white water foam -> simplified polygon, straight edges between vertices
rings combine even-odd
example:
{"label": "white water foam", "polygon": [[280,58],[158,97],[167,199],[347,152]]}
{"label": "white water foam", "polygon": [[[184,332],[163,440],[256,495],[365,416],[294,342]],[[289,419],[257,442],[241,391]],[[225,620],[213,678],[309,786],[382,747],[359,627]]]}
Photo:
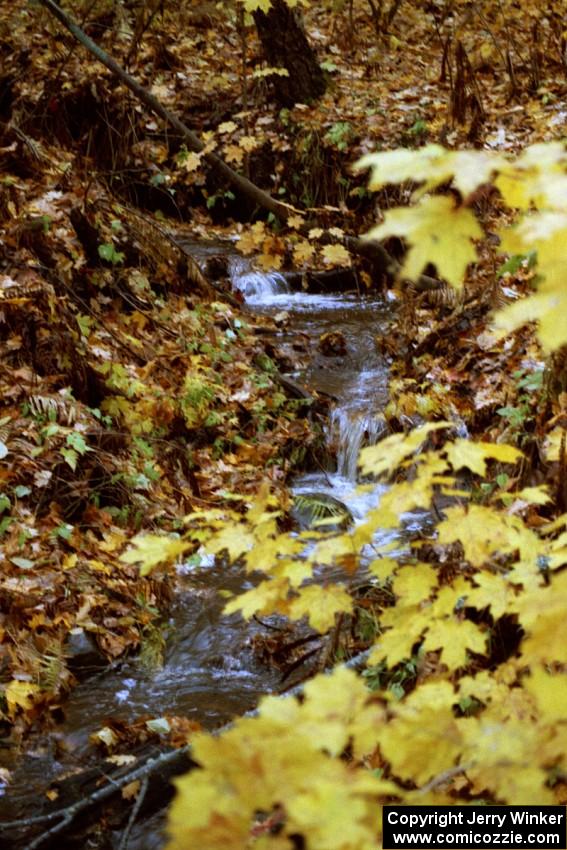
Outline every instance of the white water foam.
{"label": "white water foam", "polygon": [[280,296],[289,293],[289,288],[285,278],[280,272],[260,272],[253,269],[249,261],[244,258],[236,257],[231,257],[229,263],[229,273],[233,287],[239,290],[248,304],[257,305],[268,303],[276,296]]}
{"label": "white water foam", "polygon": [[336,444],[337,470],[337,475],[352,482],[356,481],[358,459],[361,449],[365,446],[374,445],[383,432],[385,427],[383,418],[371,413],[355,412],[346,407],[339,407],[332,410],[330,418],[329,429],[331,441]]}

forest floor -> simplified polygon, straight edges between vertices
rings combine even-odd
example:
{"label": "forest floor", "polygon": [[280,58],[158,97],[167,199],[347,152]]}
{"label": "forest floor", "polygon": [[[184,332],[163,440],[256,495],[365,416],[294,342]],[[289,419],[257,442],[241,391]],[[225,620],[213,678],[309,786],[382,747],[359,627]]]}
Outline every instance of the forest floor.
{"label": "forest floor", "polygon": [[[10,746],[57,722],[74,679],[69,648],[78,640],[104,662],[140,649],[151,637],[174,589],[173,576],[155,571],[150,578],[119,559],[136,532],[178,531],[186,513],[256,492],[265,478],[288,507],[286,482],[320,450],[320,418],[278,381],[278,353],[266,348],[258,322],[203,277],[169,233],[193,239],[230,239],[263,270],[331,269],[356,262],[360,281],[369,290],[386,286],[367,266],[324,243],[326,231],[359,235],[380,219],[381,210],[408,196],[405,188],[371,195],[351,166],[367,151],[436,142],[455,148],[481,146],[513,153],[528,144],[565,137],[567,114],[562,3],[550,3],[545,17],[535,7],[504,17],[499,4],[481,3],[476,14],[460,3],[448,18],[439,3],[406,3],[387,29],[376,32],[369,5],[305,10],[306,30],[328,76],[328,91],[318,103],[283,109],[275,103],[252,26],[240,30],[229,11],[211,4],[188,4],[164,12],[137,41],[135,11],[113,4],[73,5],[87,32],[202,137],[210,148],[264,189],[301,211],[281,228],[217,178],[40,7],[16,0],[0,9],[0,352],[2,357],[0,427],[0,726]],[[427,417],[460,418],[474,437],[515,442],[530,458],[523,473],[531,483],[550,483],[560,505],[566,497],[557,464],[543,462],[543,443],[563,409],[564,395],[542,404],[543,357],[531,326],[500,343],[489,332],[490,309],[527,291],[534,273],[526,263],[506,267],[496,239],[488,239],[479,263],[470,269],[462,300],[444,290],[422,295],[393,292],[400,305],[393,335],[381,343],[391,367],[390,401],[384,414],[392,431]],[[493,234],[504,212],[491,193],[478,199],[486,234]],[[457,103],[455,46],[460,41],[468,57]],[[318,223],[307,238],[299,233],[302,212]]]}

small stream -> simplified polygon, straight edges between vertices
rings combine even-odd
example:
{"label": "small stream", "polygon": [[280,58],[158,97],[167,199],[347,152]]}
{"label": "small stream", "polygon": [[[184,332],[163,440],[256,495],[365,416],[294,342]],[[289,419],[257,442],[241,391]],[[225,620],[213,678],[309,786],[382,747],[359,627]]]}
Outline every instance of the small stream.
{"label": "small stream", "polygon": [[[387,368],[376,346],[377,338],[386,331],[390,321],[391,310],[383,298],[355,293],[314,294],[290,291],[284,276],[278,273],[268,275],[250,271],[246,260],[237,256],[229,264],[234,287],[242,292],[246,303],[256,314],[277,315],[284,312],[289,314],[289,323],[279,334],[282,345],[304,339],[308,354],[306,367],[290,375],[311,389],[327,395],[335,400],[330,411],[327,440],[337,458],[336,469],[309,473],[294,481],[293,489],[295,493],[313,492],[324,493],[346,503],[355,518],[360,518],[377,503],[381,489],[362,496],[356,492],[356,468],[360,448],[376,442],[385,427],[381,413],[387,401]],[[325,356],[318,352],[318,340],[326,333],[338,333],[343,337],[346,353]]]}
{"label": "small stream", "polygon": [[[17,808],[17,798],[26,799],[35,785],[39,793],[48,778],[69,767],[72,759],[79,763],[90,748],[89,735],[104,726],[108,717],[131,721],[142,716],[183,715],[200,722],[205,728],[214,728],[253,707],[262,694],[279,689],[282,674],[257,660],[253,648],[253,637],[262,627],[244,623],[239,616],[222,616],[223,601],[216,591],[224,587],[236,592],[252,586],[242,573],[205,565],[182,572],[171,616],[164,668],[152,673],[144,671],[134,659],[85,681],[74,690],[65,706],[65,719],[56,735],[65,741],[66,755],[59,760],[47,748],[24,760],[4,801],[12,800],[11,817]],[[380,412],[386,403],[387,369],[374,341],[387,330],[390,310],[385,300],[373,296],[353,294],[291,292],[283,275],[255,272],[248,261],[223,245],[233,288],[242,292],[247,308],[257,314],[287,316],[273,344],[297,348],[303,358],[302,368],[289,377],[334,399],[328,423],[328,443],[337,456],[337,469],[311,471],[293,482],[294,493],[326,494],[347,505],[356,522],[378,503],[382,489],[379,485],[362,495],[356,493],[356,464],[360,447],[376,442],[384,427]],[[318,350],[320,335],[337,331],[343,337],[346,354],[325,356]],[[204,263],[209,255],[220,253],[218,245],[189,245],[189,249],[196,260]],[[131,850],[138,850],[159,844],[132,837]]]}

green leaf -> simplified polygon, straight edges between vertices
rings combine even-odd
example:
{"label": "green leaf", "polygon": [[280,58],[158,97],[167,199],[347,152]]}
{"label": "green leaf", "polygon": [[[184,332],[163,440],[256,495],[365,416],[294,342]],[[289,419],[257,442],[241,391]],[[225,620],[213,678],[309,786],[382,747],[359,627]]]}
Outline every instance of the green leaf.
{"label": "green leaf", "polygon": [[82,314],[77,314],[76,319],[82,336],[86,337],[87,339],[91,331],[91,327],[93,323],[93,318],[89,316]]}
{"label": "green leaf", "polygon": [[102,259],[115,265],[124,262],[125,254],[122,252],[117,251],[112,243],[105,243],[98,246],[98,253],[101,258]]}
{"label": "green leaf", "polygon": [[64,540],[69,540],[73,532],[74,528],[73,526],[67,523],[63,523],[53,530],[53,536],[60,538]]}
{"label": "green leaf", "polygon": [[35,562],[23,557],[13,557],[9,559],[13,564],[21,569],[27,570],[32,568],[35,566]]}
{"label": "green leaf", "polygon": [[0,537],[3,535],[14,521],[14,518],[11,516],[4,516],[0,521]]}
{"label": "green leaf", "polygon": [[60,448],[60,453],[66,462],[74,472],[76,468],[78,456],[75,450],[68,448]]}
{"label": "green leaf", "polygon": [[92,450],[86,443],[83,436],[77,432],[75,430],[67,436],[66,441],[67,445],[76,451],[80,456]]}
{"label": "green leaf", "polygon": [[162,717],[149,720],[145,723],[147,729],[152,732],[161,735],[168,735],[171,731],[171,727],[169,722],[166,717]]}

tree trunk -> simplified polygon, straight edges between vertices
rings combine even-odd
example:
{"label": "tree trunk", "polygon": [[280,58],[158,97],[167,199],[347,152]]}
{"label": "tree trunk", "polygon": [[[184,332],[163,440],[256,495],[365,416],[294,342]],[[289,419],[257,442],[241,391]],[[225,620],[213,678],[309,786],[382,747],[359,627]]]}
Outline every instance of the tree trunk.
{"label": "tree trunk", "polygon": [[267,13],[257,10],[253,16],[266,59],[272,67],[285,68],[290,76],[271,75],[276,97],[283,106],[291,107],[298,102],[305,103],[323,96],[326,88],[325,78],[314,51],[307,40],[304,30],[294,12],[284,0],[273,0]]}

